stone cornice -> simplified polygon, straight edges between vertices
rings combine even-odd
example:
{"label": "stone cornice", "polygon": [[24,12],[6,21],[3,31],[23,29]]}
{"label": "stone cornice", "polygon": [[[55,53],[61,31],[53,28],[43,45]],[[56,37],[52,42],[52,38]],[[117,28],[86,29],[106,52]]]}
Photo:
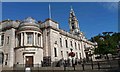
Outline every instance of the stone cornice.
{"label": "stone cornice", "polygon": [[51,26],[46,26],[48,27],[43,27],[43,29],[48,28],[50,28],[57,31],[61,34],[65,36],[67,36],[71,38],[75,39],[79,41],[82,41],[91,45],[93,45],[95,44],[85,39],[81,39],[79,36],[71,34],[71,33],[65,31]]}
{"label": "stone cornice", "polygon": [[44,49],[42,47],[36,46],[19,46],[14,48],[15,49],[26,48],[31,48],[29,47],[34,48],[39,48]]}

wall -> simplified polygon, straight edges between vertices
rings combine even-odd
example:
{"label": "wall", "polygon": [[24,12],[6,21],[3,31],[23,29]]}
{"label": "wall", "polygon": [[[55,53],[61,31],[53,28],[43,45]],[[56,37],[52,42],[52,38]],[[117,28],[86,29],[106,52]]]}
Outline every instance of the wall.
{"label": "wall", "polygon": [[28,47],[30,48],[22,48],[15,50],[15,64],[19,63],[20,64],[25,64],[26,60],[25,57],[28,56],[33,56],[34,59],[32,60],[34,61],[33,64],[41,64],[41,61],[43,61],[43,49],[39,48],[32,48]]}

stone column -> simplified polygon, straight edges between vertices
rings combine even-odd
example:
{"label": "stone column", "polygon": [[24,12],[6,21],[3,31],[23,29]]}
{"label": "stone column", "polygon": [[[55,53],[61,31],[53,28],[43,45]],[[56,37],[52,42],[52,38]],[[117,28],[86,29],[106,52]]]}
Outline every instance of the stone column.
{"label": "stone column", "polygon": [[18,36],[16,34],[15,38],[16,36],[15,41],[15,47],[19,46],[18,45],[18,41],[17,38]]}
{"label": "stone column", "polygon": [[83,45],[81,41],[80,45],[81,43],[81,57],[83,60]]}
{"label": "stone column", "polygon": [[23,33],[22,32],[20,33],[21,37],[21,46],[23,46]]}
{"label": "stone column", "polygon": [[37,36],[38,40],[37,38],[38,42],[38,46],[40,46],[40,38],[39,33]]}
{"label": "stone column", "polygon": [[11,31],[10,35],[11,34],[10,40],[9,53],[9,57],[8,55],[9,59],[8,57],[9,63],[8,62],[9,66],[9,67],[13,67],[14,61],[14,54],[15,42],[15,28],[14,30],[12,27]]}
{"label": "stone column", "polygon": [[83,50],[85,50],[84,46],[84,42],[81,42],[82,49],[81,47],[82,51],[81,49],[82,53],[81,54],[82,56],[80,57],[85,58],[86,58],[85,51]]}
{"label": "stone column", "polygon": [[35,31],[33,34],[33,44],[35,47],[36,36],[35,35]]}
{"label": "stone column", "polygon": [[0,47],[1,45],[1,37],[2,35],[0,33]]}
{"label": "stone column", "polygon": [[42,40],[43,42],[42,38],[42,34],[41,33],[40,42],[40,46],[43,47],[43,45]]}
{"label": "stone column", "polygon": [[38,36],[37,38],[38,34],[37,32],[35,38],[36,36],[36,46],[38,46]]}
{"label": "stone column", "polygon": [[24,34],[24,47],[27,43],[27,36],[25,31]]}

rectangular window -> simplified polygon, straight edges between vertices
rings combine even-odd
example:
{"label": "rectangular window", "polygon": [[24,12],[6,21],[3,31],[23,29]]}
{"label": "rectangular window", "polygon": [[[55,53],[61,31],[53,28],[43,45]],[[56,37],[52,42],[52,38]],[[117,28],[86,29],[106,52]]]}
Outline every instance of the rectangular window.
{"label": "rectangular window", "polygon": [[6,55],[6,62],[8,59],[8,52]]}
{"label": "rectangular window", "polygon": [[60,45],[62,48],[62,39],[60,37]]}
{"label": "rectangular window", "polygon": [[78,55],[76,51],[76,58],[78,58]]}
{"label": "rectangular window", "polygon": [[81,60],[81,53],[79,53],[79,56]]}
{"label": "rectangular window", "polygon": [[74,23],[72,23],[72,29],[75,29]]}
{"label": "rectangular window", "polygon": [[75,43],[75,49],[77,49],[76,42]]}
{"label": "rectangular window", "polygon": [[33,33],[27,33],[27,44],[32,44],[33,42]]}
{"label": "rectangular window", "polygon": [[18,46],[21,46],[21,34],[19,34],[17,35],[18,41]]}
{"label": "rectangular window", "polygon": [[66,53],[66,54],[68,58],[68,50]]}
{"label": "rectangular window", "polygon": [[87,48],[85,44],[84,46],[85,50]]}
{"label": "rectangular window", "polygon": [[24,33],[22,33],[23,35],[23,46],[24,44]]}
{"label": "rectangular window", "polygon": [[42,35],[38,34],[38,45],[40,45],[40,36]]}
{"label": "rectangular window", "polygon": [[78,47],[80,51],[80,44],[78,44]]}
{"label": "rectangular window", "polygon": [[67,40],[65,40],[66,46],[66,48],[68,48],[68,44]]}
{"label": "rectangular window", "polygon": [[61,51],[61,55],[63,58],[63,51]]}
{"label": "rectangular window", "polygon": [[9,35],[7,38],[7,44],[9,44]]}
{"label": "rectangular window", "polygon": [[70,41],[71,45],[72,48],[73,46],[72,41]]}
{"label": "rectangular window", "polygon": [[56,58],[57,56],[57,50],[58,49],[54,48],[54,54]]}
{"label": "rectangular window", "polygon": [[2,35],[1,38],[1,46],[3,46],[4,42],[4,35]]}

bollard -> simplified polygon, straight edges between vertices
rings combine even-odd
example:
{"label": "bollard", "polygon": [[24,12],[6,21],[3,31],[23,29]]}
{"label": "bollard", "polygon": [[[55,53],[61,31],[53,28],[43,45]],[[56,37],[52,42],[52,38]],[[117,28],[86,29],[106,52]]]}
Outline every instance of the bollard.
{"label": "bollard", "polygon": [[100,69],[100,65],[98,61],[98,69]]}
{"label": "bollard", "polygon": [[84,69],[84,62],[82,65],[83,71]]}

